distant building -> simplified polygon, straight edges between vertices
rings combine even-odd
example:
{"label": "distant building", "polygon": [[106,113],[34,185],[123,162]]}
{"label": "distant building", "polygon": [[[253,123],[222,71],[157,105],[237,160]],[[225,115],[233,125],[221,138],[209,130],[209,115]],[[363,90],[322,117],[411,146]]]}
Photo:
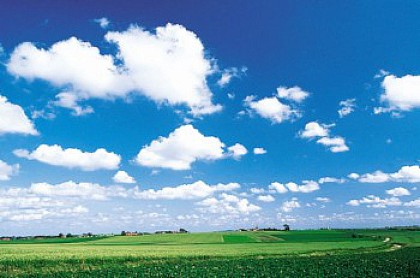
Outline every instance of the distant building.
{"label": "distant building", "polygon": [[10,237],[0,237],[0,241],[10,241],[13,239]]}

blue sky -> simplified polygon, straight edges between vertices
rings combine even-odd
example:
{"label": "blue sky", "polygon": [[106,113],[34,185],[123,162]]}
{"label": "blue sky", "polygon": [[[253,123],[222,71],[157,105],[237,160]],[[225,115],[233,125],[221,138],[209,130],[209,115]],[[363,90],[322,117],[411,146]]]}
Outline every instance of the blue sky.
{"label": "blue sky", "polygon": [[261,3],[235,1],[219,4],[190,1],[117,1],[88,1],[83,4],[48,1],[26,4],[3,0],[0,10],[0,235],[70,232],[117,232],[124,230],[188,229],[195,231],[231,229],[254,226],[280,226],[286,222],[296,228],[343,227],[370,227],[419,224],[420,148],[420,71],[419,4],[414,2],[385,1],[380,4],[362,1],[348,3],[328,2],[268,1]]}

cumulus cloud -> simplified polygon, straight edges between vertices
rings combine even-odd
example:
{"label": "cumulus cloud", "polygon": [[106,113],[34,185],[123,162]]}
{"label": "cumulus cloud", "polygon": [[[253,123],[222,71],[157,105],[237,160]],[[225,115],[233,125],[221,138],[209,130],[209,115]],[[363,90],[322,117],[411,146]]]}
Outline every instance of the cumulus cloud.
{"label": "cumulus cloud", "polygon": [[15,104],[9,102],[6,97],[0,95],[0,135],[9,133],[11,134],[34,135],[38,135],[38,131],[35,129],[34,125],[30,119],[26,115],[23,109],[19,106]]}
{"label": "cumulus cloud", "polygon": [[257,197],[257,200],[264,202],[274,202],[275,200],[275,198],[271,195],[261,195]]}
{"label": "cumulus cloud", "polygon": [[42,144],[35,149],[34,151],[30,152],[24,149],[20,149],[14,150],[14,154],[19,157],[37,161],[51,165],[64,167],[72,169],[73,168],[77,168],[86,171],[91,171],[103,169],[109,170],[118,169],[122,157],[112,152],[109,152],[102,148],[98,149],[94,152],[84,152],[81,150],[74,148],[63,149],[60,145],[50,145]]}
{"label": "cumulus cloud", "polygon": [[148,145],[142,148],[135,159],[136,163],[142,166],[151,167],[167,168],[174,170],[187,170],[191,168],[191,164],[199,160],[208,161],[212,161],[222,159],[228,157],[238,158],[247,153],[246,147],[238,144],[228,148],[228,152],[225,152],[225,144],[219,138],[212,136],[206,136],[201,133],[191,125],[183,125],[175,130],[166,137],[160,137],[152,142]]}
{"label": "cumulus cloud", "polygon": [[335,136],[333,137],[329,136],[331,127],[335,126],[334,124],[330,125],[320,124],[316,122],[310,122],[305,125],[305,129],[299,132],[299,137],[301,138],[308,139],[319,138],[315,143],[321,144],[327,147],[331,152],[336,153],[341,152],[345,152],[349,150],[349,147],[347,146],[344,138],[340,136]]}
{"label": "cumulus cloud", "polygon": [[386,190],[386,193],[395,197],[406,196],[407,196],[411,195],[410,191],[405,188],[401,187],[397,187],[389,190]]}
{"label": "cumulus cloud", "polygon": [[278,182],[274,182],[269,185],[269,190],[282,194],[289,192],[289,191],[295,193],[308,193],[319,190],[320,189],[319,185],[316,181],[308,180],[304,180],[306,181],[302,181],[302,185],[299,185],[293,182],[285,183],[287,184],[282,184]]}
{"label": "cumulus cloud", "polygon": [[11,165],[10,165],[5,162],[1,160],[0,161],[0,181],[3,181],[10,180],[10,179],[12,175],[16,175],[18,172],[20,167],[19,164]]}
{"label": "cumulus cloud", "polygon": [[380,102],[386,105],[383,107],[378,107],[374,109],[375,114],[387,112],[397,111],[410,111],[414,109],[420,108],[420,93],[418,89],[420,85],[420,76],[407,75],[400,77],[394,75],[386,74],[382,82],[382,86],[384,91],[380,97]]}
{"label": "cumulus cloud", "polygon": [[323,137],[317,140],[316,142],[325,146],[328,147],[331,152],[336,153],[341,152],[345,152],[349,150],[349,148],[346,144],[345,139],[342,137],[337,136],[335,137]]}
{"label": "cumulus cloud", "polygon": [[356,173],[352,173],[353,177],[360,182],[365,183],[375,183],[396,182],[400,182],[415,183],[420,182],[420,166],[416,165],[410,166],[404,166],[400,168],[401,169],[394,173],[385,173],[379,170],[372,173],[368,173],[361,175]]}
{"label": "cumulus cloud", "polygon": [[309,93],[301,89],[300,87],[296,86],[288,88],[282,86],[277,88],[277,96],[280,98],[299,103],[305,100],[309,95]]}
{"label": "cumulus cloud", "polygon": [[303,138],[325,137],[328,136],[330,131],[329,129],[332,125],[319,124],[318,122],[310,122],[305,125],[305,129],[304,130],[299,132],[299,137]]}
{"label": "cumulus cloud", "polygon": [[228,152],[228,154],[232,156],[233,158],[237,160],[248,153],[248,150],[241,144],[237,143],[227,148]]}
{"label": "cumulus cloud", "polygon": [[300,117],[300,111],[294,110],[291,106],[284,104],[279,101],[277,97],[269,97],[258,100],[254,100],[257,98],[254,96],[247,96],[244,101],[245,105],[251,109],[251,111],[256,113],[260,116],[264,118],[268,119],[274,124],[282,123],[284,121],[289,120]]}
{"label": "cumulus cloud", "polygon": [[128,174],[127,172],[119,170],[113,177],[113,181],[117,183],[132,184],[136,183],[135,179]]}
{"label": "cumulus cloud", "polygon": [[[215,72],[210,59],[206,57],[204,46],[196,35],[182,26],[169,23],[165,26],[157,27],[154,33],[132,25],[128,30],[121,32],[108,32],[105,37],[106,41],[117,46],[118,52],[115,56],[102,54],[99,49],[88,42],[84,42],[74,37],[55,43],[48,49],[37,48],[33,43],[27,42],[18,45],[13,52],[7,66],[8,71],[15,76],[24,78],[28,80],[39,79],[45,80],[67,93],[74,95],[71,105],[60,105],[75,110],[77,102],[92,98],[101,99],[127,98],[131,93],[143,95],[160,104],[177,105],[185,105],[189,107],[193,115],[197,116],[214,113],[221,110],[221,106],[212,103],[212,94],[207,83],[207,78]],[[62,104],[62,96],[56,104]]]}
{"label": "cumulus cloud", "polygon": [[287,201],[283,202],[280,208],[281,211],[286,212],[292,212],[294,209],[302,207],[297,198],[293,198],[289,201]]}
{"label": "cumulus cloud", "polygon": [[98,23],[101,28],[103,29],[107,29],[109,27],[110,23],[109,19],[105,17],[100,18],[94,19],[94,22]]}
{"label": "cumulus cloud", "polygon": [[347,116],[353,112],[354,112],[356,105],[356,99],[352,98],[354,99],[349,99],[342,101],[340,101],[339,106],[340,104],[340,108],[338,111],[339,117],[341,118],[345,118],[343,117]]}
{"label": "cumulus cloud", "polygon": [[260,147],[257,147],[253,149],[253,153],[256,155],[260,155],[268,153],[267,152],[264,148]]}
{"label": "cumulus cloud", "polygon": [[[278,124],[283,122],[297,119],[301,117],[302,113],[299,109],[297,104],[303,101],[309,94],[298,87],[287,88],[285,87],[279,87],[277,90],[277,95],[256,100],[256,96],[247,96],[244,100],[244,104],[248,109],[249,114],[255,113],[264,118],[268,119],[274,124]],[[288,103],[284,103],[281,101],[288,101]]]}
{"label": "cumulus cloud", "polygon": [[226,194],[227,193],[222,193],[219,198],[212,197],[196,203],[199,207],[200,205],[199,211],[206,213],[221,214],[249,214],[261,210],[261,207],[258,206],[251,203],[247,199],[243,198],[242,199],[234,195]]}

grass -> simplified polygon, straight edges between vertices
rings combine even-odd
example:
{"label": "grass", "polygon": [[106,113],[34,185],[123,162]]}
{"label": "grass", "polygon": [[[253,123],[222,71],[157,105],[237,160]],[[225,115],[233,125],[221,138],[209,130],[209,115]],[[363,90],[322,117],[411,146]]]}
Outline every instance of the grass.
{"label": "grass", "polygon": [[[290,271],[275,264],[277,259],[285,265],[294,264],[296,269],[306,269],[298,265],[306,258],[316,258],[307,261],[321,260],[326,264],[332,263],[328,256],[338,257],[337,266],[349,260],[355,262],[356,258],[365,254],[376,254],[376,267],[388,267],[388,262],[383,262],[381,258],[392,258],[388,253],[399,254],[399,250],[390,252],[396,244],[410,250],[408,260],[402,268],[410,268],[412,256],[415,264],[419,256],[419,249],[420,236],[419,232],[371,230],[360,230],[356,231],[302,231],[280,232],[236,232],[150,235],[128,237],[118,236],[88,240],[64,242],[59,239],[52,239],[48,242],[42,241],[33,241],[26,244],[11,242],[0,244],[0,277],[31,274],[50,276],[59,275],[66,278],[65,273],[83,273],[87,275],[100,276],[124,277],[124,272],[128,278],[142,271],[149,271],[150,276],[157,275],[165,276],[165,273],[178,273],[182,268],[186,276],[207,276],[214,272],[216,277],[221,275],[220,263],[231,266],[222,271],[231,271],[239,264],[250,271],[262,268],[269,274],[273,271]],[[399,255],[393,262],[394,265],[404,255]],[[194,274],[198,267],[207,270]],[[2,276],[1,270],[9,275]],[[383,241],[389,237],[390,241]]]}

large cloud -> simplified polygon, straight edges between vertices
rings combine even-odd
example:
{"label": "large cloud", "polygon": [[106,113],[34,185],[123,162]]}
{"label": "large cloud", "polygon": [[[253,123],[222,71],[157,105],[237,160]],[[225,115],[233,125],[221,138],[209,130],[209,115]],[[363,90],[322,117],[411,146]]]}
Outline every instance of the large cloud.
{"label": "large cloud", "polygon": [[187,170],[191,168],[191,164],[198,160],[210,161],[217,160],[232,156],[236,159],[247,153],[246,148],[239,144],[237,144],[229,148],[228,152],[225,152],[225,144],[219,138],[211,136],[206,136],[201,133],[191,125],[185,125],[176,129],[166,137],[161,137],[151,142],[150,145],[143,147],[138,154],[135,160],[140,166],[166,168],[176,170]]}
{"label": "large cloud", "polygon": [[0,135],[8,133],[16,134],[31,135],[37,135],[38,133],[33,124],[28,118],[25,114],[23,109],[19,106],[9,102],[6,97],[0,95]]}
{"label": "large cloud", "polygon": [[420,107],[420,76],[407,75],[400,77],[393,75],[386,75],[383,80],[382,85],[384,89],[383,93],[380,97],[380,101],[386,104],[386,107],[380,107],[375,109],[375,113],[387,112],[394,111],[409,111]]}
{"label": "large cloud", "polygon": [[[7,67],[10,74],[30,80],[37,79],[45,80],[74,96],[70,106],[61,96],[56,104],[75,110],[75,115],[81,115],[77,111],[77,102],[86,99],[94,98],[103,99],[125,98],[131,93],[137,93],[145,96],[158,103],[165,103],[169,105],[187,105],[194,115],[210,114],[221,110],[221,106],[212,104],[212,93],[207,84],[207,77],[215,72],[210,59],[206,58],[204,46],[197,36],[180,25],[169,24],[156,28],[156,32],[150,32],[136,26],[132,26],[124,32],[108,32],[104,38],[118,47],[118,52],[116,56],[101,54],[99,49],[88,42],[84,42],[74,37],[54,44],[48,49],[37,48],[33,43],[27,42],[20,44],[13,52]],[[67,94],[66,99],[70,99]]]}
{"label": "large cloud", "polygon": [[109,170],[118,169],[122,157],[112,152],[109,152],[102,148],[98,149],[94,152],[84,152],[78,149],[74,148],[63,149],[60,145],[53,145],[51,146],[43,144],[37,147],[38,148],[31,152],[23,149],[18,149],[14,151],[14,154],[19,157],[25,158],[31,160],[36,160],[50,165],[66,167],[67,168],[78,168],[84,171],[91,171],[103,169]]}

